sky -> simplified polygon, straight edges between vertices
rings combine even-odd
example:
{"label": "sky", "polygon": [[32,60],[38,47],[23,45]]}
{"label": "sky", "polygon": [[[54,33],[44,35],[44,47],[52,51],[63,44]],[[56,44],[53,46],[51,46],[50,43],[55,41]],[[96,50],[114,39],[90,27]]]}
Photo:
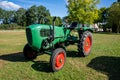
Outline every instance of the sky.
{"label": "sky", "polygon": [[[67,0],[0,0],[0,8],[2,8],[6,10],[18,10],[19,8],[23,8],[27,9],[31,7],[32,5],[36,5],[37,6],[42,5],[46,7],[48,10],[49,8],[49,10],[51,14],[51,16],[60,16],[61,18],[67,15],[67,7],[66,9]],[[114,2],[118,0],[100,0],[100,4],[98,4],[98,8],[104,7],[108,7]]]}

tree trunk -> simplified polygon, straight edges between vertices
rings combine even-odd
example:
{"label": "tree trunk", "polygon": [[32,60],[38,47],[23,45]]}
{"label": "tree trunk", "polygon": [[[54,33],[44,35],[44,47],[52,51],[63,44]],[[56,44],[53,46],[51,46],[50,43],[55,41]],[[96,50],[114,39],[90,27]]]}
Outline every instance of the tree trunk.
{"label": "tree trunk", "polygon": [[119,24],[117,27],[117,33],[119,33]]}
{"label": "tree trunk", "polygon": [[112,31],[113,33],[117,33],[117,25],[116,24],[112,24]]}
{"label": "tree trunk", "polygon": [[120,33],[120,20],[117,26],[117,33]]}

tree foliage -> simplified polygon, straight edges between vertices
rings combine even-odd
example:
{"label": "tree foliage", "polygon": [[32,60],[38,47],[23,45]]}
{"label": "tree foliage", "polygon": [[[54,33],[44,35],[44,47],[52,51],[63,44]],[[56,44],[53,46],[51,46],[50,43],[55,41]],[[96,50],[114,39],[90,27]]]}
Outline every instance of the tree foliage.
{"label": "tree foliage", "polygon": [[68,0],[68,5],[67,6],[69,15],[69,19],[72,21],[76,21],[83,24],[86,23],[93,23],[95,19],[96,20],[98,17],[98,11],[96,7],[96,4],[100,3],[99,2],[99,0]]}
{"label": "tree foliage", "polygon": [[26,12],[26,20],[27,22],[26,21],[27,26],[33,24],[37,23],[37,8],[34,4],[33,6],[29,8]]}
{"label": "tree foliage", "polygon": [[116,25],[117,26],[116,30],[118,34],[120,31],[120,2],[116,2],[118,3],[115,3],[109,8],[108,13],[108,22],[112,25]]}
{"label": "tree foliage", "polygon": [[24,8],[21,8],[17,10],[14,16],[14,22],[18,24],[19,25],[23,26],[27,24],[23,23],[25,22],[24,18],[26,17],[24,16],[26,11]]}
{"label": "tree foliage", "polygon": [[11,21],[11,23],[14,22],[14,17],[15,11],[6,11],[4,9],[2,13],[4,13],[0,16],[2,16],[1,19],[3,19],[3,23],[5,24],[9,24]]}
{"label": "tree foliage", "polygon": [[106,22],[107,16],[107,12],[108,8],[104,7],[103,7],[99,9],[98,12],[98,16],[99,16],[97,20],[94,22],[102,22],[100,23]]}
{"label": "tree foliage", "polygon": [[[27,10],[23,8],[18,9],[17,11],[8,11],[8,10],[4,10],[2,8],[0,8],[0,21],[4,22],[2,23],[3,25],[0,26],[3,26],[3,27],[0,27],[0,28],[3,28],[3,29],[11,29],[9,28],[11,26],[12,28],[15,28],[13,27],[14,24],[17,24],[24,27],[32,24],[49,24],[50,25],[52,24],[53,15],[52,17],[48,9],[45,7],[41,5],[40,6],[36,6],[34,5],[29,8]],[[62,19],[60,17],[57,17],[56,24],[58,26],[62,24]],[[9,27],[8,28],[6,28],[6,25],[8,25],[8,24],[12,24],[12,25],[9,25]],[[5,26],[4,24],[6,24]],[[3,28],[4,26],[5,28]]]}
{"label": "tree foliage", "polygon": [[4,11],[1,7],[0,10],[0,19],[4,18],[4,16],[3,16],[5,11],[5,9]]}
{"label": "tree foliage", "polygon": [[42,6],[38,6],[38,15],[37,13],[38,19],[38,23],[42,23],[41,24],[48,22],[47,23],[49,22],[45,21],[45,19],[50,17],[50,13],[49,10],[45,9],[47,8],[45,7],[41,5]]}

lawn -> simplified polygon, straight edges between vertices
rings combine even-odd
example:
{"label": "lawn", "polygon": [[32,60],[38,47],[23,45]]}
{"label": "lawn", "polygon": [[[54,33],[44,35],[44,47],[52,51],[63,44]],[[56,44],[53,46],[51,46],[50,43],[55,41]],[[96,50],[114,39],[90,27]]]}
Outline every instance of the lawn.
{"label": "lawn", "polygon": [[84,58],[82,57],[78,57],[77,54],[77,49],[76,45],[71,45],[67,47],[67,59],[65,65],[63,69],[59,71],[54,73],[50,72],[49,65],[49,60],[50,56],[46,54],[41,55],[36,58],[35,60],[31,61],[27,61],[24,57],[22,51],[23,48],[26,43],[27,43],[25,33],[26,32],[22,30],[20,31],[15,30],[17,31],[0,31],[0,80],[120,80],[120,34],[114,34],[108,33],[110,34],[98,33],[94,33],[93,36],[93,47],[90,55]]}

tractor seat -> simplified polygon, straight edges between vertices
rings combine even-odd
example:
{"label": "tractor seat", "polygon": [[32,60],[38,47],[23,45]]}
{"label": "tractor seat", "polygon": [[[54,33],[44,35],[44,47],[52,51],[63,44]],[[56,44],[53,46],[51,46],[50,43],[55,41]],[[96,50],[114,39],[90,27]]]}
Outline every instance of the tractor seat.
{"label": "tractor seat", "polygon": [[77,24],[77,22],[72,22],[69,28],[71,29],[75,29],[73,28],[77,27],[78,22]]}

